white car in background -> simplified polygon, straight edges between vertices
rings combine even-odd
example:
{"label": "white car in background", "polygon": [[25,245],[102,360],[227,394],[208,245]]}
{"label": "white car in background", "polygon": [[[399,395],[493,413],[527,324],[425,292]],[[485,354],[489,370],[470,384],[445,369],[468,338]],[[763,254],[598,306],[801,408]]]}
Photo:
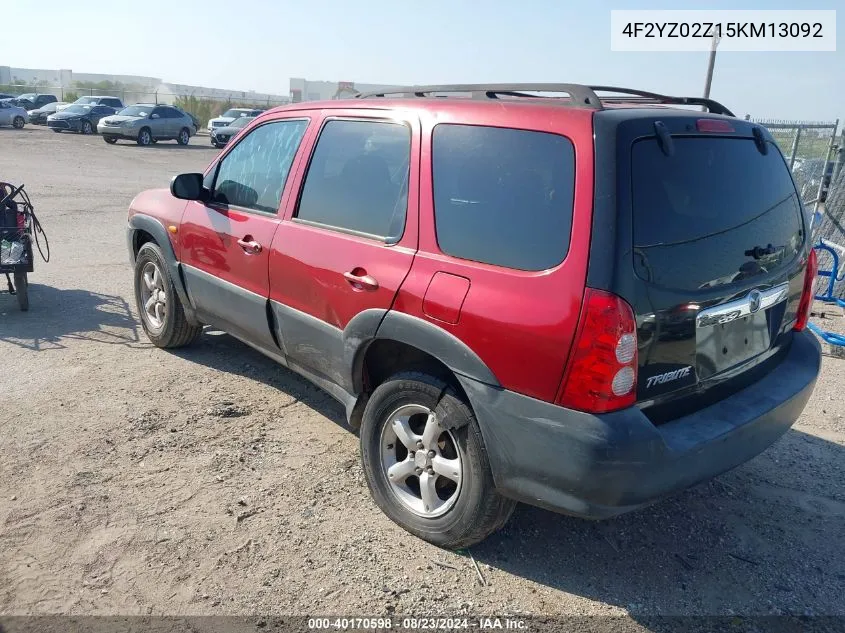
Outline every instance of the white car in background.
{"label": "white car in background", "polygon": [[233,108],[226,111],[223,115],[209,120],[207,128],[208,132],[211,133],[212,129],[227,126],[237,118],[246,116],[251,117],[257,116],[263,112],[263,110],[250,108]]}

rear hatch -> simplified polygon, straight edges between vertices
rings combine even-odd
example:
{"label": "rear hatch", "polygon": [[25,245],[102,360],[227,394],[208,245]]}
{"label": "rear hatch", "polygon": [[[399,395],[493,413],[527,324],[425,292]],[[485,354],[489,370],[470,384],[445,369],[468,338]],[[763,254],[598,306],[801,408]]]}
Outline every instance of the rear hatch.
{"label": "rear hatch", "polygon": [[[711,404],[758,379],[778,361],[789,345],[803,286],[803,271],[806,264],[805,223],[802,208],[785,160],[765,130],[749,122],[677,110],[626,110],[596,114],[597,184],[589,285],[615,291],[632,305],[637,321],[638,349],[637,403],[656,424]],[[601,183],[602,170],[615,172],[615,183]]]}

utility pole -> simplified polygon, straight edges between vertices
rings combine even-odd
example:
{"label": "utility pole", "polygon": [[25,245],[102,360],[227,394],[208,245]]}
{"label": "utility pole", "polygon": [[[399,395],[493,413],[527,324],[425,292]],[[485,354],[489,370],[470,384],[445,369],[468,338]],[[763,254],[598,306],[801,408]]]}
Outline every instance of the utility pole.
{"label": "utility pole", "polygon": [[711,41],[711,45],[705,82],[704,93],[704,98],[709,98],[710,94],[714,68],[715,64],[716,53],[717,47],[721,39],[719,35],[714,33]]}

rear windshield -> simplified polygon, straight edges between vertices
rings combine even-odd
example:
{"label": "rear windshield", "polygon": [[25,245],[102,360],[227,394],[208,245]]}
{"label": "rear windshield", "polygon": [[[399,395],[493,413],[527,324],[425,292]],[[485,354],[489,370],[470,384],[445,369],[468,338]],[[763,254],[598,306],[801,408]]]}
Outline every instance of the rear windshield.
{"label": "rear windshield", "polygon": [[777,147],[769,142],[769,153],[762,155],[752,139],[701,137],[673,138],[674,152],[670,157],[664,153],[655,138],[638,140],[632,147],[633,244],[640,255],[636,260],[638,274],[652,281],[678,287],[707,288],[766,272],[793,259],[803,243],[801,207],[787,167]]}

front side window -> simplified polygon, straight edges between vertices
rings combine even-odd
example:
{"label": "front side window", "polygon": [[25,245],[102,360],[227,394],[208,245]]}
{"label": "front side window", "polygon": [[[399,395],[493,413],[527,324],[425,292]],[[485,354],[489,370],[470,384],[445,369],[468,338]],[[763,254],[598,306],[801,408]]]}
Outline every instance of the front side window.
{"label": "front side window", "polygon": [[308,124],[308,120],[286,120],[269,123],[256,128],[246,136],[229,152],[224,156],[218,167],[212,199],[214,203],[241,207],[267,213],[277,213],[281,197],[291,166]]}
{"label": "front side window", "polygon": [[297,218],[307,221],[396,241],[403,234],[407,207],[411,135],[410,129],[404,124],[385,121],[330,120],[323,128],[314,151],[300,198]]}
{"label": "front side window", "polygon": [[432,140],[433,182],[436,234],[440,249],[445,253],[459,258],[521,270],[534,271],[546,270],[560,264],[568,253],[573,215],[575,154],[572,142],[562,136],[550,133],[504,128],[450,124],[440,124],[435,127]]}

